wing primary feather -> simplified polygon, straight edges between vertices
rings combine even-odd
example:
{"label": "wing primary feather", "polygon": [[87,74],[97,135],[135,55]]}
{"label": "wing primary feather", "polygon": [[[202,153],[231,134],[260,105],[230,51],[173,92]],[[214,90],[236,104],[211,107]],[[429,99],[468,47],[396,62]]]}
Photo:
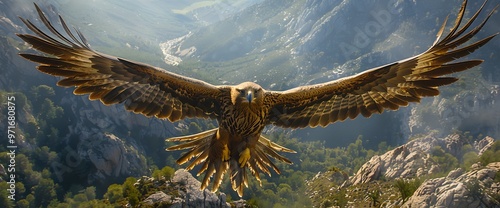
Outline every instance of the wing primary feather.
{"label": "wing primary feather", "polygon": [[76,87],[74,91],[72,92],[76,95],[80,95],[92,93],[92,92],[100,90],[102,86],[98,85],[100,86],[80,86]]}
{"label": "wing primary feather", "polygon": [[40,37],[27,34],[18,34],[18,36],[26,42],[31,44],[35,49],[45,53],[60,57],[63,54],[79,55],[73,51],[69,50],[69,49],[62,46],[56,42],[52,42],[45,39],[40,38]]}
{"label": "wing primary feather", "polygon": [[418,88],[414,88],[409,90],[413,92],[411,93],[415,93],[415,97],[426,97],[435,96],[439,95],[439,90],[436,89],[436,87],[422,87]]}
{"label": "wing primary feather", "polygon": [[[444,42],[448,40],[449,39],[453,39],[455,33],[459,27],[461,22],[463,18],[463,15],[465,11],[467,5],[467,1],[463,1],[460,9],[455,20],[454,26],[452,28],[448,34],[442,41]],[[459,32],[458,34],[460,34]]]}
{"label": "wing primary feather", "polygon": [[[45,40],[49,43],[50,43],[58,47],[65,47],[66,45],[61,43],[50,36],[49,36],[34,25],[31,21],[21,18],[20,18],[23,23],[32,31]],[[26,36],[37,37],[27,34],[17,34],[18,36],[22,38],[23,36],[26,37]],[[25,40],[26,42],[31,43],[29,42]]]}
{"label": "wing primary feather", "polygon": [[436,78],[424,79],[412,81],[410,83],[417,87],[435,87],[439,86],[448,85],[452,83],[457,81],[458,79],[454,77],[440,77]]}
{"label": "wing primary feather", "polygon": [[438,56],[431,56],[428,58],[424,58],[418,61],[425,62],[430,61],[438,63],[446,63],[457,59],[465,56],[473,52],[491,40],[492,38],[496,36],[496,34],[491,36],[490,36],[476,42],[470,45],[466,46],[462,48],[456,49],[452,51],[448,51],[446,54]]}
{"label": "wing primary feather", "polygon": [[417,72],[419,76],[432,77],[436,77],[444,75],[458,72],[466,70],[474,67],[477,66],[483,62],[483,60],[469,60],[471,61],[466,61],[462,62],[445,64],[441,65],[441,66],[431,70],[422,72]]}
{"label": "wing primary feather", "polygon": [[96,100],[101,98],[102,96],[112,90],[108,87],[105,87],[101,88],[101,90],[92,92],[91,92],[89,96],[89,100]]}
{"label": "wing primary feather", "polygon": [[[487,2],[487,0],[486,0],[470,19],[467,22],[458,32],[455,32],[449,34],[450,37],[444,41],[443,42],[448,44],[448,40],[455,42],[456,41],[452,41],[455,39],[466,31],[470,26],[476,19],[483,9]],[[472,30],[472,31],[476,30],[479,31],[483,26],[496,9],[499,6],[497,6],[490,12],[481,24]],[[464,9],[459,12],[459,13],[462,17],[465,12],[465,7],[463,5]],[[455,31],[459,27],[459,23],[458,25],[455,25]],[[467,1],[464,1],[464,4],[466,4]],[[477,32],[472,33],[476,35]],[[467,40],[470,39],[469,37]],[[464,40],[462,43],[465,42]],[[455,44],[452,44],[452,45],[456,45]],[[459,45],[460,44],[456,44],[457,45]]]}
{"label": "wing primary feather", "polygon": [[35,7],[37,11],[40,18],[45,26],[54,34],[63,41],[69,45],[73,47],[74,47],[78,46],[69,40],[64,36],[58,32],[44,14],[42,10],[35,4]]}
{"label": "wing primary feather", "polygon": [[381,93],[377,93],[379,94],[382,107],[387,108],[393,110],[395,110],[399,108],[399,106],[391,101],[388,97],[388,93],[382,92]]}
{"label": "wing primary feather", "polygon": [[[84,72],[83,72],[64,70],[67,68],[63,66],[54,66],[40,65],[36,67],[38,68],[37,69],[47,74],[58,76],[70,77],[85,76],[89,74]],[[73,85],[58,85],[61,86],[75,86]]]}
{"label": "wing primary feather", "polygon": [[433,46],[437,45],[439,42],[446,26],[449,16],[450,15],[447,15],[443,22],[443,23],[440,28],[436,36],[436,38],[433,44]]}
{"label": "wing primary feather", "polygon": [[[191,158],[201,156],[199,155],[203,154],[204,148],[205,147],[201,145],[199,146],[194,148],[185,153],[180,157],[176,160],[176,163],[180,165],[181,165],[189,161]],[[191,170],[189,169],[193,167],[194,166],[190,166],[192,165],[188,166],[187,170]]]}
{"label": "wing primary feather", "polygon": [[56,71],[55,70],[53,75],[59,76],[69,77],[70,75],[63,74],[65,73],[69,73],[69,72],[86,74],[90,72],[87,70],[82,69],[81,65],[86,65],[89,63],[79,61],[77,60],[63,60],[55,58],[30,54],[19,54],[19,55],[28,60],[42,64],[45,66],[50,67],[57,67],[57,70],[64,71],[60,76]]}
{"label": "wing primary feather", "polygon": [[[74,44],[80,46],[78,47],[83,47],[83,44],[81,43],[80,42],[73,34],[62,17],[60,16],[59,15],[59,19],[63,28],[68,36],[74,41]],[[85,48],[88,49],[90,50],[90,48]]]}

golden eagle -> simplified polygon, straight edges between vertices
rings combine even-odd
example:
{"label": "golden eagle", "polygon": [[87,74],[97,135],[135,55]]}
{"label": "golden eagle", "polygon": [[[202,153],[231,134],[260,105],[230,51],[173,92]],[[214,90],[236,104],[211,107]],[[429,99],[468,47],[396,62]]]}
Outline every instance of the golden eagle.
{"label": "golden eagle", "polygon": [[458,78],[442,76],[468,69],[480,64],[483,60],[470,60],[459,62],[451,62],[471,53],[491,40],[496,34],[473,43],[467,43],[484,25],[493,12],[475,28],[467,30],[483,9],[484,5],[460,28],[467,2],[464,0],[453,26],[446,36],[442,36],[446,23],[446,19],[438,32],[436,41],[428,50],[418,55],[386,65],[367,70],[359,74],[319,84],[298,87],[284,91],[269,91],[252,82],[245,82],[235,86],[227,85],[214,85],[195,79],[183,76],[152,66],[100,53],[91,49],[83,35],[76,29],[76,34],[70,30],[64,20],[59,16],[65,35],[54,28],[39,7],[35,4],[40,19],[51,33],[44,32],[28,20],[20,18],[35,35],[27,34],[16,34],[35,49],[48,55],[20,54],[24,58],[39,63],[38,70],[51,75],[63,77],[56,85],[67,87],[75,86],[74,95],[89,94],[89,100],[99,100],[106,105],[122,103],[127,110],[162,119],[167,119],[172,122],[191,117],[216,119],[220,127],[193,135],[171,138],[167,140],[181,143],[166,150],[188,150],[176,162],[180,164],[192,161],[186,169],[190,170],[201,163],[199,174],[206,172],[200,189],[206,189],[213,175],[214,180],[211,190],[217,191],[225,174],[229,170],[232,187],[241,196],[247,183],[248,171],[260,181],[260,173],[270,174],[270,168],[279,174],[279,170],[270,158],[288,163],[292,163],[278,152],[295,152],[272,142],[260,134],[266,125],[273,125],[286,128],[296,128],[326,126],[332,123],[361,115],[368,117],[374,113],[381,113],[386,109],[395,110],[412,102],[419,102],[422,97],[439,95],[438,87],[456,82]]}

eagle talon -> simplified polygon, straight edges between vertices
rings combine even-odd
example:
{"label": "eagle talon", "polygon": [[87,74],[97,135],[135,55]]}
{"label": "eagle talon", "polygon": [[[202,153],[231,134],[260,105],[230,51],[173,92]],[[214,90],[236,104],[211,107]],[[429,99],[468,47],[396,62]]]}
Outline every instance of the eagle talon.
{"label": "eagle talon", "polygon": [[223,144],[222,155],[222,161],[226,161],[230,159],[230,151],[226,143],[224,146]]}
{"label": "eagle talon", "polygon": [[245,148],[240,154],[240,156],[238,162],[240,163],[240,167],[243,168],[246,164],[246,163],[250,158],[250,150],[249,148]]}

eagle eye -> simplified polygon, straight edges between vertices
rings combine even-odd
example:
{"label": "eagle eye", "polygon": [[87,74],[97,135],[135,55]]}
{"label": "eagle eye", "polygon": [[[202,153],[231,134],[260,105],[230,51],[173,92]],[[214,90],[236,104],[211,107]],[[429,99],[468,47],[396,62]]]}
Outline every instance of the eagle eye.
{"label": "eagle eye", "polygon": [[244,89],[238,89],[238,91],[240,95],[241,96],[245,96],[245,94],[246,94]]}

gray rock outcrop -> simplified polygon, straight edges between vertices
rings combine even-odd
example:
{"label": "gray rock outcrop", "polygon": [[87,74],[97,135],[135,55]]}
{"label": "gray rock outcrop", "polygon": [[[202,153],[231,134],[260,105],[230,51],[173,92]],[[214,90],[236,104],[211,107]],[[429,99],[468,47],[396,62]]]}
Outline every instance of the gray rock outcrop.
{"label": "gray rock outcrop", "polygon": [[128,142],[120,138],[113,134],[98,132],[96,129],[96,132],[90,131],[83,133],[80,137],[81,142],[76,147],[76,149],[66,148],[67,151],[69,151],[68,155],[73,158],[74,162],[70,162],[63,160],[59,161],[68,167],[77,169],[82,163],[87,162],[93,166],[87,176],[88,181],[89,183],[100,182],[104,182],[109,178],[126,177],[132,175],[138,175],[145,174],[147,170],[146,160],[138,154],[139,151],[137,145],[132,142]]}
{"label": "gray rock outcrop", "polygon": [[[213,193],[206,189],[204,190],[200,190],[201,182],[194,178],[191,173],[190,173],[184,169],[178,169],[175,173],[172,179],[166,182],[166,187],[170,190],[165,190],[165,193],[161,191],[153,194],[146,198],[143,203],[154,206],[161,203],[168,204],[173,208],[195,207],[216,208],[228,208],[232,206],[226,202],[226,195],[223,193]],[[245,203],[240,201],[239,201],[235,206]],[[176,193],[169,196],[170,192]]]}
{"label": "gray rock outcrop", "polygon": [[[466,144],[465,138],[461,138],[458,134],[453,134],[443,138],[437,138],[432,133],[421,138],[415,139],[384,154],[379,156],[374,156],[360,168],[356,174],[350,178],[350,182],[354,185],[361,183],[365,183],[382,178],[383,177],[389,180],[399,178],[410,178],[423,176],[439,172],[440,168],[438,164],[432,160],[431,151],[434,147],[438,146],[448,153],[449,153],[456,157],[460,157],[462,147]],[[478,153],[484,152],[486,148],[490,146],[494,141],[491,137],[487,137],[479,141],[475,148]]]}
{"label": "gray rock outcrop", "polygon": [[171,181],[172,185],[178,188],[178,192],[180,196],[181,200],[178,202],[172,205],[173,208],[180,207],[231,207],[226,201],[226,196],[224,193],[220,193],[220,195],[213,193],[206,189],[204,190],[200,190],[201,182],[194,178],[189,172],[184,169],[180,169],[175,172],[174,176]]}
{"label": "gray rock outcrop", "polygon": [[493,180],[500,170],[500,162],[492,163],[485,167],[469,171],[463,174],[463,170],[459,169],[452,171],[445,177],[438,178],[427,180],[420,186],[403,206],[404,207],[498,207],[500,206],[499,202],[492,198],[489,194],[498,194],[500,183]]}
{"label": "gray rock outcrop", "polygon": [[440,145],[442,141],[432,136],[428,136],[420,139],[413,140],[404,145],[398,147],[379,156],[374,156],[360,168],[356,174],[349,181],[354,185],[361,183],[366,183],[371,181],[380,179],[383,175],[387,179],[416,177],[436,171],[437,167],[435,163],[431,160],[428,152],[433,146]]}
{"label": "gray rock outcrop", "polygon": [[475,149],[479,150],[478,156],[479,155],[481,155],[492,146],[495,140],[491,137],[488,136],[483,139],[475,143],[474,146]]}

